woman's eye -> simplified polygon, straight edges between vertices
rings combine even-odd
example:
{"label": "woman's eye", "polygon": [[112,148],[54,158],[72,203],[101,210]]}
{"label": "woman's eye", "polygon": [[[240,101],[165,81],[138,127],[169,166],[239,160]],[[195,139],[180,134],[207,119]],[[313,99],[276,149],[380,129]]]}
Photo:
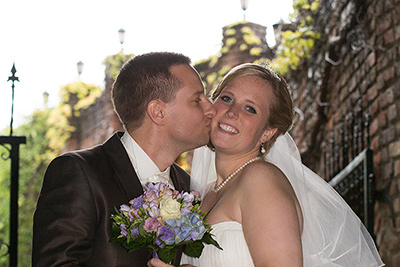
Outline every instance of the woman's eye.
{"label": "woman's eye", "polygon": [[255,109],[253,107],[247,106],[246,109],[248,111],[251,113],[256,114],[257,113]]}
{"label": "woman's eye", "polygon": [[232,98],[228,96],[222,96],[221,99],[222,101],[227,102],[232,102]]}

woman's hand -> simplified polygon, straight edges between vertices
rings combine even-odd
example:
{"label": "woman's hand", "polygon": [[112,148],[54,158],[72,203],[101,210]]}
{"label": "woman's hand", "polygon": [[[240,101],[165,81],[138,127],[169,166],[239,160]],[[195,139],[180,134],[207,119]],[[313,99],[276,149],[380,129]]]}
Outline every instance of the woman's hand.
{"label": "woman's hand", "polygon": [[[168,264],[164,262],[159,259],[154,258],[152,259],[147,262],[147,266],[150,267],[175,267],[172,265]],[[178,267],[196,267],[188,264],[184,264],[186,265],[181,265]]]}
{"label": "woman's hand", "polygon": [[160,260],[160,259],[153,258],[151,259],[147,262],[147,266],[150,267],[173,267],[173,265],[170,265]]}

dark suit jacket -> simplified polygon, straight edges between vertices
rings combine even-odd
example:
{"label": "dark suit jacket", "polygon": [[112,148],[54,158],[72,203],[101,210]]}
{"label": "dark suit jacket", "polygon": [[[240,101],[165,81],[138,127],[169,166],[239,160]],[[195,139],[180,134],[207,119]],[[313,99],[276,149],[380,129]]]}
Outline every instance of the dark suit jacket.
{"label": "dark suit jacket", "polygon": [[[45,266],[103,266],[107,267],[118,266],[146,266],[146,262],[151,256],[147,250],[139,250],[128,253],[118,242],[108,242],[111,237],[111,222],[110,215],[115,212],[113,206],[117,207],[142,194],[143,190],[125,149],[120,140],[123,133],[116,133],[102,145],[99,145],[89,149],[66,153],[54,159],[49,165],[45,175],[42,189],[34,216],[32,263],[34,267]],[[177,165],[173,164],[170,172],[171,178],[177,190],[189,190],[190,185],[189,175]]]}

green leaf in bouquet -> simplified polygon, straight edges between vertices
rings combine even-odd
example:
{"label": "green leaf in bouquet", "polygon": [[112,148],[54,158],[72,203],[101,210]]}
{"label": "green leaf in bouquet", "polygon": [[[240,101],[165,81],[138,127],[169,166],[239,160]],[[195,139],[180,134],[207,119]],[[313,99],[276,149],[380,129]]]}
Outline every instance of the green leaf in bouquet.
{"label": "green leaf in bouquet", "polygon": [[175,257],[177,249],[177,247],[169,246],[165,246],[167,247],[161,248],[159,249],[157,253],[160,259],[165,262],[167,263],[171,263]]}
{"label": "green leaf in bouquet", "polygon": [[208,232],[206,232],[201,240],[203,242],[206,244],[210,244],[215,246],[216,247],[221,250],[223,250],[220,246],[217,241],[212,238],[212,234]]}
{"label": "green leaf in bouquet", "polygon": [[140,249],[144,248],[143,244],[139,243],[131,242],[128,247],[126,245],[125,247],[128,251],[129,252]]}
{"label": "green leaf in bouquet", "polygon": [[144,229],[144,225],[145,221],[143,220],[140,224],[138,228],[139,229],[139,233],[142,237],[146,237],[150,234],[145,230]]}
{"label": "green leaf in bouquet", "polygon": [[199,258],[201,255],[202,251],[204,247],[203,243],[201,240],[197,240],[197,241],[187,243],[183,250],[183,252],[187,255],[192,257]]}
{"label": "green leaf in bouquet", "polygon": [[117,223],[113,222],[112,225],[112,230],[111,228],[113,236],[116,237],[120,235],[120,229]]}

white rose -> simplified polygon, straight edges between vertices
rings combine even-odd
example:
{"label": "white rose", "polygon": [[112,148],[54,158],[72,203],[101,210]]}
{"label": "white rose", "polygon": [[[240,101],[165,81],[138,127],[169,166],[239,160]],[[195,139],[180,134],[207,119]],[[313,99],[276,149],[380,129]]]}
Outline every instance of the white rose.
{"label": "white rose", "polygon": [[170,198],[166,198],[166,199],[161,200],[160,205],[160,215],[165,219],[163,220],[167,220],[179,217],[181,215],[180,210],[181,204],[177,201],[174,199]]}

